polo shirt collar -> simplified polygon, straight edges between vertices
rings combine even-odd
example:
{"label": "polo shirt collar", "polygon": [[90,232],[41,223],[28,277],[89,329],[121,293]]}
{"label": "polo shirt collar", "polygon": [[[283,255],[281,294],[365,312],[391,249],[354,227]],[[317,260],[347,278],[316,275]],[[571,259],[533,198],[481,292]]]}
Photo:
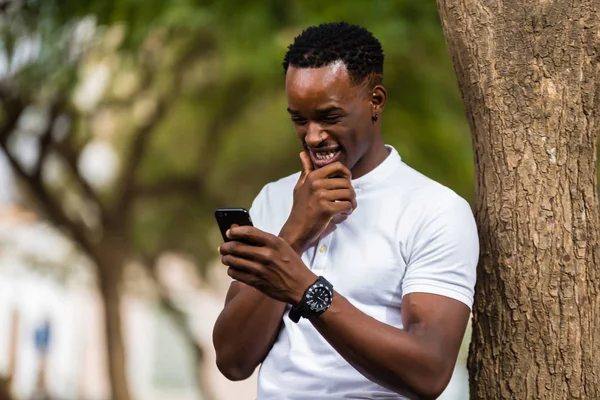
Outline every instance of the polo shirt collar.
{"label": "polo shirt collar", "polygon": [[385,160],[368,173],[358,178],[352,180],[352,184],[355,190],[359,191],[363,191],[370,187],[374,186],[383,181],[394,172],[396,168],[401,162],[401,157],[393,146],[389,145],[385,145],[389,152],[389,153]]}

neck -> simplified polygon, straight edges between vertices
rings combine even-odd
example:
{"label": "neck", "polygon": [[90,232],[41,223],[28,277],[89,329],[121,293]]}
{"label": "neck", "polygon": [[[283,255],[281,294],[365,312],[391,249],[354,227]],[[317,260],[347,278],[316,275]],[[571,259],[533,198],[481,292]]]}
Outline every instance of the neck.
{"label": "neck", "polygon": [[378,140],[374,140],[371,146],[364,156],[358,161],[351,171],[353,180],[365,175],[371,171],[383,162],[389,154],[388,150],[385,146],[383,139],[380,134],[376,136]]}

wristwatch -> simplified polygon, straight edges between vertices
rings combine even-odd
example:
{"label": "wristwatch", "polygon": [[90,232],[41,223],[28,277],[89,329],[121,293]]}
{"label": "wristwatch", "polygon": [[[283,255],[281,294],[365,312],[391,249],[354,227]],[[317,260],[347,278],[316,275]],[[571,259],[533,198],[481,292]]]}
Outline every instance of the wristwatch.
{"label": "wristwatch", "polygon": [[293,322],[297,323],[301,317],[309,319],[312,317],[320,315],[330,307],[334,293],[332,284],[326,280],[323,276],[319,276],[317,280],[307,288],[301,300],[295,305],[291,309],[289,313],[289,317]]}

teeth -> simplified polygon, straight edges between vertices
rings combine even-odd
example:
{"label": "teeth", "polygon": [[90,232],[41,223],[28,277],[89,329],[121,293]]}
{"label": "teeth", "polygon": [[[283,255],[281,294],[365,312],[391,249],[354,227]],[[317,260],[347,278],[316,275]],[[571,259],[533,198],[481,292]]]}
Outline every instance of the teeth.
{"label": "teeth", "polygon": [[315,155],[317,159],[324,160],[330,159],[334,157],[337,152],[337,150],[332,150],[334,151],[324,152],[315,152]]}

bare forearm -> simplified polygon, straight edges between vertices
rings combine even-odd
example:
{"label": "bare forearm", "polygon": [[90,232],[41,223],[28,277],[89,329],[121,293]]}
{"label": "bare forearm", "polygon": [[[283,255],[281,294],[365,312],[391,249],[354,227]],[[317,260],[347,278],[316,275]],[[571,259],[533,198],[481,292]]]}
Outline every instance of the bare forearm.
{"label": "bare forearm", "polygon": [[314,326],[341,356],[368,379],[397,392],[412,392],[424,398],[436,398],[438,393],[446,384],[444,380],[447,374],[444,370],[444,360],[439,360],[433,348],[436,344],[431,344],[416,335],[380,322],[360,311],[342,296],[336,293],[329,310],[320,316],[310,319]]}
{"label": "bare forearm", "polygon": [[[264,359],[270,350],[277,336],[286,304],[270,298],[252,287],[238,282],[233,284],[241,286],[240,290],[227,302],[215,325],[213,333],[213,340],[217,355],[217,363],[222,373],[232,380],[246,379]],[[282,231],[279,236],[288,242],[300,256],[303,252],[305,244],[290,233]]]}
{"label": "bare forearm", "polygon": [[227,304],[217,320],[213,333],[213,340],[217,355],[217,364],[222,373],[230,379],[235,380],[244,379],[251,375],[254,370],[267,354],[276,338],[285,308],[285,304],[267,297],[252,287],[237,283],[243,286],[237,294]]}

